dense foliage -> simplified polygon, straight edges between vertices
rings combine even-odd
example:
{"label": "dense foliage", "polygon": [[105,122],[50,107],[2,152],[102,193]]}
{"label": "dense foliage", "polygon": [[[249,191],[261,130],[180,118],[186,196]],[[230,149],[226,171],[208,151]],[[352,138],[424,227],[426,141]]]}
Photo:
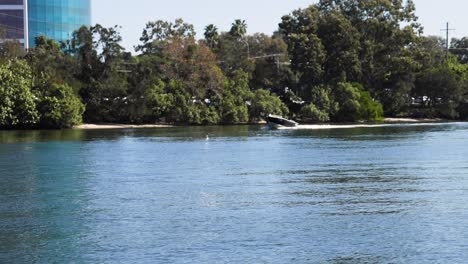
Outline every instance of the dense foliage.
{"label": "dense foliage", "polygon": [[[458,118],[460,105],[466,103],[466,68],[460,67],[460,63],[464,63],[466,51],[452,50],[457,57],[447,62],[444,57],[444,48],[440,39],[421,36],[422,28],[417,22],[414,3],[410,0],[406,1],[357,1],[321,0],[318,4],[302,9],[297,10],[283,17],[280,26],[280,31],[286,41],[291,59],[291,68],[299,76],[295,92],[310,102],[303,107],[301,113],[304,118],[320,121],[380,120],[384,109],[387,116],[442,117],[449,118]],[[465,47],[466,39],[452,41],[455,48]]]}
{"label": "dense foliage", "polygon": [[322,0],[308,8],[296,10],[282,17],[278,31],[271,36],[260,34],[247,35],[247,22],[238,18],[227,32],[220,32],[215,25],[207,25],[202,40],[197,40],[194,26],[180,19],[173,22],[157,20],[147,23],[134,54],[129,53],[119,44],[122,40],[118,27],[107,28],[97,25],[90,28],[83,27],[76,31],[70,40],[59,44],[44,37],[36,38],[36,47],[25,52],[17,42],[2,40],[0,51],[0,128],[67,128],[83,122],[146,123],[164,123],[201,125],[218,124],[236,124],[261,121],[268,114],[284,115],[305,122],[337,122],[380,121],[385,116],[439,117],[454,119],[468,117],[468,39],[453,39],[449,59],[445,57],[444,41],[435,37],[424,37],[415,13],[415,6],[411,0],[397,1]]}
{"label": "dense foliage", "polygon": [[43,80],[43,77],[33,77],[31,68],[24,61],[10,61],[0,66],[0,128],[32,128],[36,127],[59,128],[63,128],[70,127],[81,122],[84,106],[75,94],[70,86],[62,84],[49,83]]}

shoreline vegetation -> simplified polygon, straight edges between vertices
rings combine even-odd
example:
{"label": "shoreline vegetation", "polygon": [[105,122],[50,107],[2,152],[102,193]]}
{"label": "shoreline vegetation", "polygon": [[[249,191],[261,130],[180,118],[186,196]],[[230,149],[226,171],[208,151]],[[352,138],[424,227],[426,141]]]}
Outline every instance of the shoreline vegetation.
{"label": "shoreline vegetation", "polygon": [[77,29],[69,40],[58,43],[43,36],[36,37],[36,47],[25,51],[18,42],[8,40],[4,30],[0,30],[0,129],[57,129],[77,127],[92,128],[160,127],[146,124],[203,125],[234,125],[260,122],[268,114],[280,115],[304,124],[341,124],[384,122],[386,116],[388,122],[420,122],[415,120],[468,120],[468,38],[452,39],[449,53],[445,54],[444,39],[422,35],[423,29],[416,15],[416,7],[412,0],[400,1],[321,0],[307,8],[294,10],[279,19],[278,30],[271,35],[259,33],[247,34],[248,23],[241,19],[234,20],[229,31],[222,32],[213,24],[206,26],[202,36],[196,34],[194,26],[181,19],[170,21],[155,20],[147,23],[133,54],[122,47],[118,26],[108,28],[98,25]]}

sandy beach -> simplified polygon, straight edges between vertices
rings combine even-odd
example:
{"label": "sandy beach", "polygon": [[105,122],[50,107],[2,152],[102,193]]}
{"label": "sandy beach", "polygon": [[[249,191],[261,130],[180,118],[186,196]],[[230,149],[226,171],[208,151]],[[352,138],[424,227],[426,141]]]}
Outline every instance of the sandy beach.
{"label": "sandy beach", "polygon": [[174,127],[170,125],[154,124],[135,125],[117,124],[83,124],[81,125],[76,126],[72,129],[92,130],[103,129],[118,129],[137,128],[163,128]]}
{"label": "sandy beach", "polygon": [[433,119],[421,118],[385,118],[384,121],[384,123],[421,123],[440,122],[444,122],[448,120],[443,119],[439,119],[437,118]]}
{"label": "sandy beach", "polygon": [[[428,123],[445,122],[448,120],[440,119],[426,119],[404,118],[385,118],[383,123],[379,124],[368,124],[364,123],[348,124],[311,124],[306,124],[299,126],[299,128],[318,129],[344,128],[361,127],[373,127],[386,126],[391,124],[408,123],[418,124],[419,123]],[[110,129],[127,129],[150,128],[163,128],[174,127],[173,125],[157,124],[129,125],[131,124],[84,124],[73,127],[73,129],[89,130]],[[263,121],[255,124],[267,124]]]}

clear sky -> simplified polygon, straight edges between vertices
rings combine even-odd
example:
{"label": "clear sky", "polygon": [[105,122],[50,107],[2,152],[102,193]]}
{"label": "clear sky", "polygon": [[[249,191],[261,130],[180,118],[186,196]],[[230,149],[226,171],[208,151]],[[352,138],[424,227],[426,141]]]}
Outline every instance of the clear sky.
{"label": "clear sky", "polygon": [[[146,22],[160,19],[173,21],[177,18],[182,18],[187,22],[194,24],[199,38],[203,37],[203,28],[210,23],[214,24],[222,31],[227,31],[234,20],[238,18],[245,19],[248,25],[248,33],[262,32],[269,34],[276,30],[282,16],[300,7],[305,7],[316,2],[311,0],[238,0],[232,1],[224,0],[115,0],[93,0],[93,23],[99,23],[105,26],[122,25],[121,32],[124,39],[123,44],[129,51],[133,51],[133,46],[138,44],[141,34]],[[451,37],[468,36],[468,0],[415,0],[417,13],[425,29],[425,35],[446,36],[439,30],[445,27],[445,22],[450,22],[450,27],[457,29],[451,33]]]}

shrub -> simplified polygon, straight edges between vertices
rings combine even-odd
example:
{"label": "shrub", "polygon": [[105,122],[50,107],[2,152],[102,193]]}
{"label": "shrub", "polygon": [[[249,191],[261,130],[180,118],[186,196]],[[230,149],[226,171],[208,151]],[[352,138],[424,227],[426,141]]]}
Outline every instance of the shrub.
{"label": "shrub", "polygon": [[359,119],[361,120],[372,121],[382,121],[383,119],[384,112],[382,104],[381,104],[377,101],[373,100],[369,92],[365,91],[361,89],[360,93],[360,97],[359,101],[360,105],[359,112]]}
{"label": "shrub", "polygon": [[312,103],[309,104],[304,106],[301,111],[301,117],[303,121],[310,122],[326,122],[330,121],[330,114],[325,111],[318,109],[317,106]]}
{"label": "shrub", "polygon": [[286,105],[282,102],[280,98],[274,94],[271,94],[270,91],[260,89],[255,91],[251,104],[249,111],[250,119],[251,121],[255,121],[259,120],[269,114],[282,115],[280,116],[288,115],[289,111]]}
{"label": "shrub", "polygon": [[31,81],[32,79],[30,67],[23,62],[17,61],[12,61],[0,66],[0,127],[31,127],[36,125],[39,119],[39,114],[36,108],[36,105],[33,93],[31,91]]}
{"label": "shrub", "polygon": [[40,126],[46,128],[70,128],[81,123],[83,114],[85,109],[84,106],[79,99],[73,92],[72,87],[66,85],[51,84],[53,85],[42,87],[39,91],[39,98],[38,109],[41,114],[40,121]]}
{"label": "shrub", "polygon": [[354,122],[362,120],[365,121],[378,121],[383,119],[383,106],[377,101],[373,100],[369,92],[365,91],[361,84],[355,83],[338,83],[334,90],[335,99],[339,105],[339,110],[333,117],[333,121],[339,121]]}

